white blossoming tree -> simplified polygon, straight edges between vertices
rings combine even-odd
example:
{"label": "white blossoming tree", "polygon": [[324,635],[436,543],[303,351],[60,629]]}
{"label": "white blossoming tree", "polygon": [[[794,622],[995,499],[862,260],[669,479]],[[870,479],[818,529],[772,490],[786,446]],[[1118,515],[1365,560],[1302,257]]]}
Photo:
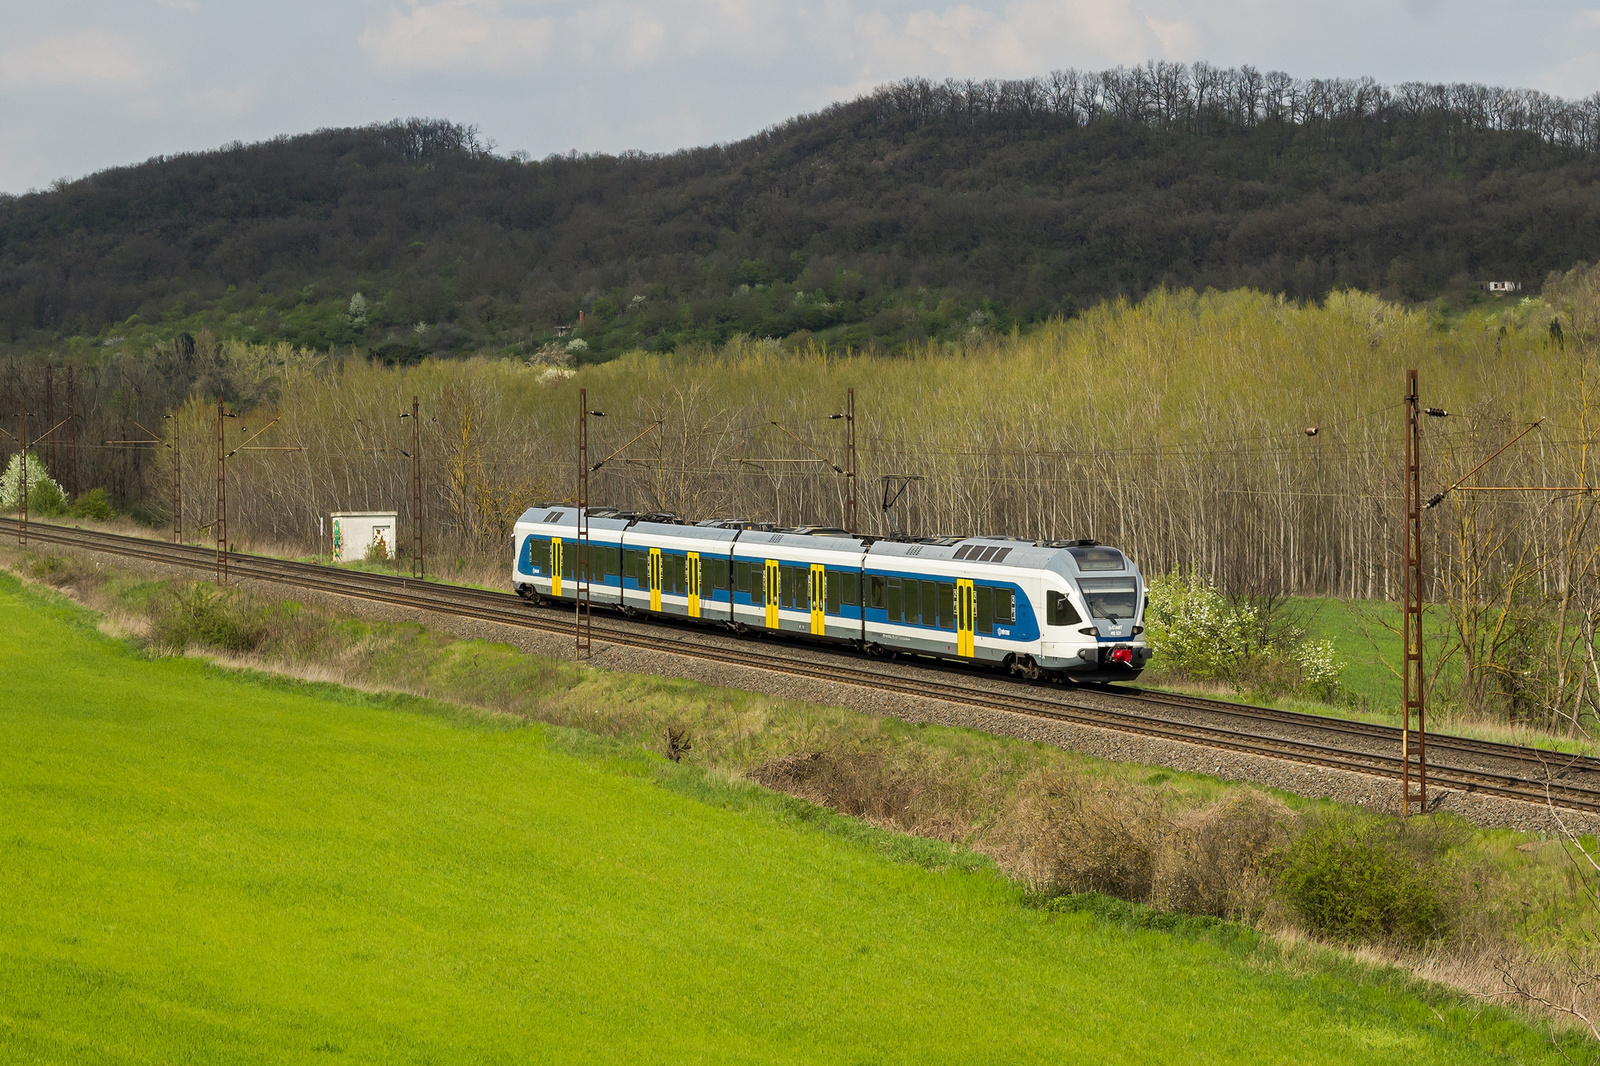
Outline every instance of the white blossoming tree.
{"label": "white blossoming tree", "polygon": [[[66,506],[66,495],[58,483],[50,477],[46,467],[31,451],[28,456],[28,499],[30,512],[45,516],[63,513]],[[20,455],[13,455],[3,474],[0,474],[0,511],[14,512],[19,510],[22,467]]]}
{"label": "white blossoming tree", "polygon": [[1342,693],[1339,681],[1345,666],[1336,655],[1333,640],[1312,639],[1300,627],[1287,627],[1263,645],[1260,612],[1248,602],[1231,602],[1210,581],[1194,573],[1176,572],[1153,579],[1149,584],[1146,616],[1147,639],[1160,667],[1183,678],[1257,688],[1267,695],[1291,689],[1315,699],[1336,703]]}

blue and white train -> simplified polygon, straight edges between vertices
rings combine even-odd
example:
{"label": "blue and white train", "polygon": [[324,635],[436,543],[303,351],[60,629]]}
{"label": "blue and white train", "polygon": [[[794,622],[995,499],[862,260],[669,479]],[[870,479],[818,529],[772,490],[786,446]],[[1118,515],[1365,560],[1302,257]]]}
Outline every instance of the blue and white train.
{"label": "blue and white train", "polygon": [[[1144,584],[1136,565],[1119,550],[1090,541],[1036,542],[1003,537],[888,539],[853,536],[840,529],[809,527],[782,529],[718,520],[689,525],[664,515],[643,515],[593,507],[589,511],[590,603],[639,614],[696,620],[745,632],[775,632],[855,647],[874,654],[904,653],[1000,666],[1029,679],[1052,677],[1096,682],[1132,680],[1150,659],[1143,633]],[[579,511],[575,506],[554,504],[530,508],[515,525],[513,588],[529,601],[572,600],[578,587],[577,547]]]}

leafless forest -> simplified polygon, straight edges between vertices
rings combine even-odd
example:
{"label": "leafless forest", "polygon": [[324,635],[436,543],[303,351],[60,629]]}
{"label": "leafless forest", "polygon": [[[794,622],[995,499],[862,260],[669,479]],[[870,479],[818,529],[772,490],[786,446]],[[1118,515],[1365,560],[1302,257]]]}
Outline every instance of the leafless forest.
{"label": "leafless forest", "polygon": [[[573,373],[554,363],[477,360],[392,369],[356,358],[201,341],[195,351],[171,353],[199,383],[169,411],[138,409],[129,396],[161,393],[162,382],[123,378],[120,393],[105,387],[110,364],[92,370],[77,463],[125,500],[140,491],[154,520],[171,521],[173,437],[179,443],[184,538],[206,541],[216,506],[218,400],[223,395],[230,537],[238,544],[265,543],[318,551],[318,518],[336,510],[397,509],[406,548],[413,514],[411,401],[419,398],[424,537],[433,574],[502,558],[511,523],[531,503],[573,498],[579,387],[588,393],[590,441],[591,500],[630,509],[792,524],[844,524],[846,480],[846,389],[856,390],[858,529],[871,534],[1008,534],[1031,538],[1092,537],[1127,548],[1150,573],[1193,567],[1233,595],[1330,594],[1369,601],[1393,598],[1400,524],[1405,368],[1419,368],[1424,403],[1450,412],[1425,424],[1424,492],[1441,490],[1537,418],[1541,426],[1427,514],[1428,556],[1441,640],[1460,669],[1460,695],[1548,725],[1577,728],[1600,688],[1592,647],[1600,608],[1600,540],[1592,526],[1590,399],[1600,286],[1595,272],[1580,270],[1547,286],[1546,299],[1447,323],[1352,292],[1306,306],[1252,293],[1160,293],[1137,305],[1113,304],[1023,337],[983,336],[897,358],[788,352],[755,340],[689,356],[636,355]],[[884,510],[885,477],[909,478],[897,505]],[[90,445],[90,434],[104,440],[159,440],[157,445]],[[72,460],[41,444],[42,459],[63,470]],[[1486,487],[1563,488],[1558,491],[1489,492]]]}

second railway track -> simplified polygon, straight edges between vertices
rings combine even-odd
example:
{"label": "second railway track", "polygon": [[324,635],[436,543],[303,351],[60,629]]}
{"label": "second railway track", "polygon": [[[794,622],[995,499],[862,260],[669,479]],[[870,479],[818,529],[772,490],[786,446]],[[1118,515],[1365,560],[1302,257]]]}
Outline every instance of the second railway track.
{"label": "second railway track", "polygon": [[[935,678],[908,678],[890,668],[854,661],[844,653],[826,659],[784,653],[781,646],[726,646],[713,631],[666,630],[656,634],[598,621],[594,626],[594,639],[611,644],[996,711],[1392,779],[1401,775],[1398,728],[1143,690],[1098,689],[1081,696],[1018,683],[985,688],[981,678],[941,670]],[[1433,786],[1600,814],[1600,759],[1444,735],[1429,736],[1429,779]],[[230,554],[229,574],[374,602],[550,632],[571,633],[571,622],[522,602],[513,594],[260,556]],[[192,569],[213,569],[216,557],[211,549],[54,525],[29,523],[29,540]],[[0,530],[16,535],[17,523],[0,519]]]}

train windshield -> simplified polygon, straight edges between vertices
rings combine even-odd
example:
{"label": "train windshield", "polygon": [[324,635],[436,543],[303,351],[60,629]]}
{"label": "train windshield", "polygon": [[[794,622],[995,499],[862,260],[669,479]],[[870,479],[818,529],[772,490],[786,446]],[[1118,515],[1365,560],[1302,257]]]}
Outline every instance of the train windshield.
{"label": "train windshield", "polygon": [[1137,612],[1138,602],[1137,580],[1133,578],[1086,578],[1079,581],[1080,588],[1083,593],[1092,616],[1116,622],[1134,619]]}

